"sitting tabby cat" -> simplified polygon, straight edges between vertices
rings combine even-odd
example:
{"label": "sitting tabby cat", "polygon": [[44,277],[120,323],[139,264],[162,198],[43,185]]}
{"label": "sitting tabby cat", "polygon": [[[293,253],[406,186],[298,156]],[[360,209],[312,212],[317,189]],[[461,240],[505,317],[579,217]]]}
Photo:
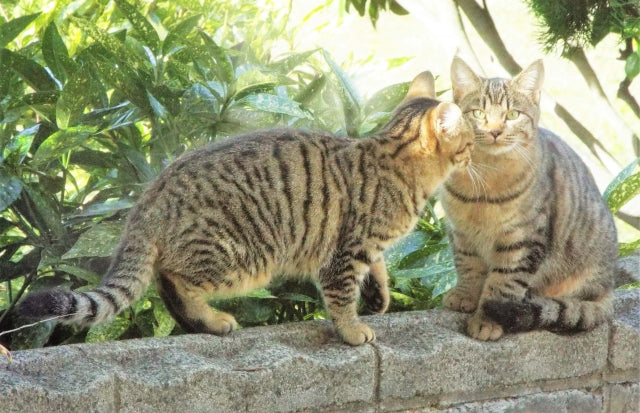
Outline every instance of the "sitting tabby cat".
{"label": "sitting tabby cat", "polygon": [[476,176],[454,171],[442,188],[441,197],[450,225],[450,237],[459,278],[458,283],[444,298],[445,308],[474,313],[468,320],[467,333],[478,340],[496,340],[506,331],[524,331],[538,328],[565,331],[588,330],[609,319],[613,315],[612,296],[617,250],[616,232],[612,217],[585,165],[569,146],[549,131],[538,128],[540,90],[543,79],[543,64],[538,60],[513,79],[479,78],[460,58],[454,58],[451,70],[454,99],[475,127],[475,149],[472,160]]}
{"label": "sitting tabby cat", "polygon": [[205,297],[240,294],[268,283],[275,274],[290,275],[307,274],[319,284],[336,330],[348,344],[358,345],[375,340],[374,331],[358,319],[356,307],[361,285],[367,285],[363,299],[373,311],[385,312],[389,301],[387,275],[382,251],[414,226],[428,198],[455,166],[467,167],[472,147],[473,130],[456,104],[436,102],[432,74],[425,72],[414,79],[405,99],[379,133],[362,139],[339,138],[328,134],[289,129],[262,131],[221,141],[195,150],[178,158],[149,186],[129,214],[125,230],[109,269],[100,285],[90,292],[54,291],[39,292],[26,297],[18,308],[23,315],[35,318],[64,315],[64,322],[88,325],[105,322],[138,298],[155,276],[160,294],[172,315],[186,332],[226,334],[238,326],[230,314],[212,311]]}

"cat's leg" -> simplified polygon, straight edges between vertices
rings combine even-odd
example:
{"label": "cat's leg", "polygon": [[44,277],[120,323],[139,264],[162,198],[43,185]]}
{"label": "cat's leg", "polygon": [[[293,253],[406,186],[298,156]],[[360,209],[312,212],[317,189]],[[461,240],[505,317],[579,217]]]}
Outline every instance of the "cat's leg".
{"label": "cat's leg", "polygon": [[509,300],[515,300],[517,296],[521,296],[526,294],[526,289],[521,286],[512,289],[515,277],[510,277],[517,274],[505,274],[492,271],[488,276],[478,302],[478,307],[473,314],[467,321],[467,334],[472,337],[481,341],[496,340],[503,335],[504,331],[502,326],[487,315],[484,310],[485,303],[496,299],[499,297],[514,297]]}
{"label": "cat's leg", "polygon": [[475,251],[472,247],[466,244],[463,237],[455,233],[450,237],[453,250],[455,264],[458,275],[458,280],[456,285],[446,293],[443,299],[443,305],[448,309],[469,313],[473,312],[477,309],[478,303],[487,275],[487,268],[484,262]]}
{"label": "cat's leg", "polygon": [[520,302],[532,293],[531,288],[540,275],[539,270],[547,254],[546,239],[543,231],[530,232],[527,228],[518,228],[504,234],[498,243],[494,245],[491,258],[491,269],[484,284],[476,312],[467,321],[467,331],[469,335],[480,340],[495,340],[502,336],[504,330],[503,326],[485,312],[485,303],[497,301]]}
{"label": "cat's leg", "polygon": [[375,337],[374,331],[359,319],[357,312],[357,302],[361,284],[370,266],[355,258],[358,255],[348,251],[344,251],[337,254],[332,258],[331,262],[320,270],[319,279],[325,303],[336,330],[346,343],[353,345],[359,345],[373,341]]}
{"label": "cat's leg", "polygon": [[214,312],[207,302],[205,296],[205,292],[189,284],[178,274],[166,273],[160,272],[158,279],[158,287],[159,293],[165,304],[168,310],[186,333],[206,333],[218,335],[225,335],[237,328],[237,323],[233,316],[227,313],[221,312]]}
{"label": "cat's leg", "polygon": [[383,313],[387,310],[390,300],[388,285],[388,277],[386,265],[383,258],[380,258],[379,260],[371,264],[368,272],[360,288],[361,297],[368,310],[378,313]]}

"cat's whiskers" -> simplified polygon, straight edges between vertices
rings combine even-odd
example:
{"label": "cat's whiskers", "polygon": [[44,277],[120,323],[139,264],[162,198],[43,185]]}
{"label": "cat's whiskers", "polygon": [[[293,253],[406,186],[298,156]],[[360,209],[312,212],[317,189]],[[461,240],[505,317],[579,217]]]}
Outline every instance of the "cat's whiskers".
{"label": "cat's whiskers", "polygon": [[[479,171],[475,169],[475,164],[470,164],[467,169],[472,185],[474,196],[478,197],[482,195],[486,198],[487,196],[487,189],[486,182],[482,175]],[[482,189],[482,194],[480,194],[478,189]]]}
{"label": "cat's whiskers", "polygon": [[513,147],[513,150],[526,162],[531,169],[535,169],[536,167],[534,162],[531,158],[531,157],[525,148],[518,142],[517,141]]}

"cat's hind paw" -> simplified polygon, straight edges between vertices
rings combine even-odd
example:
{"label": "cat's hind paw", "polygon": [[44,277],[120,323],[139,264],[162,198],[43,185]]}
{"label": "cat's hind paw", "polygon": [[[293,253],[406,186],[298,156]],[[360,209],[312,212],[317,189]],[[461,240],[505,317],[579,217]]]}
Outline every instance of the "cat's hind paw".
{"label": "cat's hind paw", "polygon": [[503,330],[502,326],[487,318],[482,314],[476,311],[467,321],[467,334],[473,338],[482,341],[494,341],[500,338],[503,334]]}
{"label": "cat's hind paw", "polygon": [[338,332],[344,341],[348,344],[353,346],[357,346],[374,341],[376,337],[374,332],[366,323],[359,322],[347,327],[338,328]]}
{"label": "cat's hind paw", "polygon": [[216,335],[223,336],[228,334],[232,331],[238,329],[238,324],[234,317],[227,313],[222,312],[218,312],[213,314],[208,321],[208,325],[211,332]]}

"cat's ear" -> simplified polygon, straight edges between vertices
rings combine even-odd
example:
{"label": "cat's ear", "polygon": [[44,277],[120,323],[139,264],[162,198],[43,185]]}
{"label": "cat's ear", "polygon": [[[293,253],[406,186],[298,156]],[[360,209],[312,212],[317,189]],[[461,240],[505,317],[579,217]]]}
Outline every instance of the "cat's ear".
{"label": "cat's ear", "polygon": [[429,71],[425,71],[416,76],[413,80],[410,85],[406,96],[404,100],[406,101],[417,98],[426,98],[435,99],[436,96],[435,91],[435,81],[433,75]]}
{"label": "cat's ear", "polygon": [[465,62],[460,58],[456,56],[452,61],[451,70],[451,75],[453,95],[455,102],[460,102],[464,96],[481,88],[481,80]]}
{"label": "cat's ear", "polygon": [[448,102],[441,102],[435,109],[436,113],[435,120],[435,127],[436,135],[439,139],[443,137],[447,137],[458,133],[465,121],[464,116],[460,108],[456,104]]}
{"label": "cat's ear", "polygon": [[528,96],[537,104],[539,104],[542,85],[544,78],[544,68],[542,60],[541,59],[534,61],[534,62],[515,77],[512,80],[513,85],[522,93]]}

